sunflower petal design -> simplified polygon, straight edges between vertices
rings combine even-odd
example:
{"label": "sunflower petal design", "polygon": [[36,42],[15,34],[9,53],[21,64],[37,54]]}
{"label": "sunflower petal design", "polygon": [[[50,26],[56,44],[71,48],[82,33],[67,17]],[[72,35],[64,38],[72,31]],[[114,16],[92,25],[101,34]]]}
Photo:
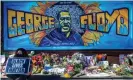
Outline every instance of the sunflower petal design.
{"label": "sunflower petal design", "polygon": [[89,44],[94,44],[95,42],[99,42],[100,37],[104,35],[103,34],[99,32],[89,31],[88,30],[83,34],[82,39],[83,41],[85,46],[89,46]]}
{"label": "sunflower petal design", "polygon": [[[39,6],[32,6],[31,11],[33,13],[42,14],[40,15],[45,15],[45,13],[46,9],[53,5],[54,4],[56,3],[54,2],[46,2],[44,3],[39,1],[38,3],[37,1],[37,5]],[[46,36],[46,32],[44,31],[38,31],[40,32],[32,33],[30,34],[30,38],[32,42],[33,43],[37,46],[39,46],[40,42],[41,42],[42,38]]]}
{"label": "sunflower petal design", "polygon": [[[92,44],[95,45],[97,42],[98,44],[101,37],[102,35],[103,37],[103,34],[99,32],[94,31],[90,31],[86,30],[87,31],[83,34],[82,39],[84,43],[85,46],[88,46]],[[81,6],[84,10],[86,14],[97,12],[101,12],[101,8],[100,10],[99,5],[98,3],[93,3],[88,5],[86,4],[81,4]]]}
{"label": "sunflower petal design", "polygon": [[39,31],[41,32],[38,32],[30,34],[30,38],[33,43],[38,46],[40,43],[42,39],[42,38],[46,36],[46,33],[43,31]]}
{"label": "sunflower petal design", "polygon": [[95,2],[96,3],[88,4],[81,4],[81,6],[85,12],[85,14],[87,14],[95,12],[101,12],[101,9],[99,7],[99,3]]}

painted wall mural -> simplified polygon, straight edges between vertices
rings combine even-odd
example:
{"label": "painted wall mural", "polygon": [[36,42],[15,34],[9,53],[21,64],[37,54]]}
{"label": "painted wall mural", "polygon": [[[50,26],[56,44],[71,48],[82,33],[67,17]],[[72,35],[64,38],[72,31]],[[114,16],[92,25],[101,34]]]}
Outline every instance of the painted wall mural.
{"label": "painted wall mural", "polygon": [[88,50],[93,49],[133,49],[133,19],[132,15],[133,11],[132,5],[133,3],[129,2],[107,2],[101,1],[103,2],[81,1],[55,1],[35,2],[28,1],[30,2],[26,2],[22,1],[24,2],[3,2],[3,28],[4,46],[4,50],[15,50],[18,48],[24,48],[28,50],[59,50],[88,49]]}

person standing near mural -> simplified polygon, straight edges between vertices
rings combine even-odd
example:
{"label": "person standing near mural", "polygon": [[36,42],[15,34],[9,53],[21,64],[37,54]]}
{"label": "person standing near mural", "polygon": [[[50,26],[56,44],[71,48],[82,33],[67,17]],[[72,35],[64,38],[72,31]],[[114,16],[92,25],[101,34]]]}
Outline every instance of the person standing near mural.
{"label": "person standing near mural", "polygon": [[[32,65],[31,67],[30,65],[30,73],[29,71],[28,75],[24,75],[16,74],[7,74],[7,77],[12,79],[15,80],[25,80],[29,78],[31,74]],[[18,48],[20,49],[17,49],[14,55],[14,56],[11,57],[11,58],[15,57],[28,58],[29,58],[29,57],[26,50],[22,48]],[[31,63],[32,63],[32,62],[31,61]]]}

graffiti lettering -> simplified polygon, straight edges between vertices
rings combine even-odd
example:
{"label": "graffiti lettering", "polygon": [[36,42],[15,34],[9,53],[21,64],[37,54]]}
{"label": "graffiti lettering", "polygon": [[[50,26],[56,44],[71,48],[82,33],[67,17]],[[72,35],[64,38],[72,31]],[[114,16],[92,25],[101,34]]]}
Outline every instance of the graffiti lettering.
{"label": "graffiti lettering", "polygon": [[54,26],[54,18],[50,17],[37,14],[31,13],[21,12],[23,11],[8,10],[8,26],[9,36],[10,38],[13,37],[22,35],[27,34],[38,31],[45,30],[51,28],[55,27]]}
{"label": "graffiti lettering", "polygon": [[[112,14],[111,15],[107,12],[100,12],[95,14],[95,16],[94,16],[91,14],[81,16],[81,28],[86,29],[86,28],[90,30],[93,30],[103,32],[110,32],[108,31],[112,28],[111,27],[114,23],[116,20],[116,25],[117,25],[116,29],[117,29],[116,33],[120,35],[128,35],[129,31],[128,31],[129,29],[128,24],[129,26],[128,19],[128,9],[126,8],[122,8],[124,9],[120,9],[114,10]],[[93,21],[94,17],[96,21],[94,23]]]}

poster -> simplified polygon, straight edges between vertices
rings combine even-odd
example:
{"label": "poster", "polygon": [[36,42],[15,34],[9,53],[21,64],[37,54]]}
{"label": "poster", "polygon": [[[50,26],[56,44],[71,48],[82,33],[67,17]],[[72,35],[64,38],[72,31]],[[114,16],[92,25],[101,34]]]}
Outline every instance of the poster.
{"label": "poster", "polygon": [[15,50],[19,48],[24,48],[28,50],[77,50],[108,49],[121,49],[119,50],[128,49],[133,49],[133,6],[132,8],[133,3],[129,1],[130,2],[118,1],[117,2],[111,1],[110,2],[104,1],[94,1],[96,2],[88,1],[43,1],[39,2],[35,1],[24,1],[18,2],[16,1],[12,2],[8,1],[10,2],[4,2],[2,3],[3,7],[2,13],[3,35],[4,46],[4,50]]}
{"label": "poster", "polygon": [[6,74],[25,74],[25,75],[29,73],[30,67],[30,62],[32,61],[28,58],[9,58],[6,65],[6,71],[5,69]]}

